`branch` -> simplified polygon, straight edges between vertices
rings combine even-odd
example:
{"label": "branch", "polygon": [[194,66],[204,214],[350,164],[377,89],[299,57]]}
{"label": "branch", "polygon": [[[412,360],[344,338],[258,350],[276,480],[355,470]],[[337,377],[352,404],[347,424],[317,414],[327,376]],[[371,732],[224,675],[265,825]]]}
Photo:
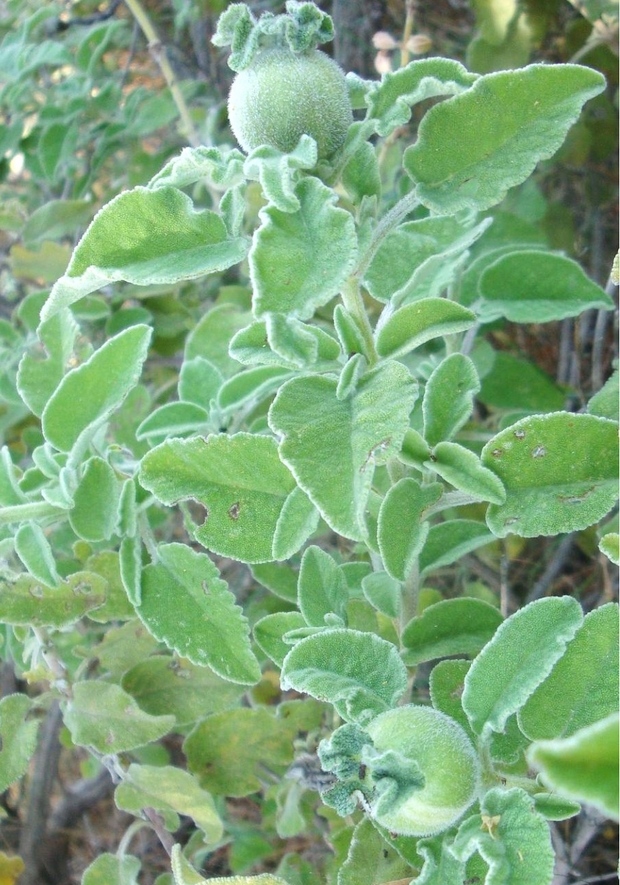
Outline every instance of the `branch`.
{"label": "branch", "polygon": [[120,5],[121,0],[110,0],[108,8],[100,12],[88,16],[71,18],[65,21],[60,19],[56,20],[56,31],[61,32],[66,30],[71,27],[76,25],[81,26],[87,26],[105,21],[109,19],[113,16]]}

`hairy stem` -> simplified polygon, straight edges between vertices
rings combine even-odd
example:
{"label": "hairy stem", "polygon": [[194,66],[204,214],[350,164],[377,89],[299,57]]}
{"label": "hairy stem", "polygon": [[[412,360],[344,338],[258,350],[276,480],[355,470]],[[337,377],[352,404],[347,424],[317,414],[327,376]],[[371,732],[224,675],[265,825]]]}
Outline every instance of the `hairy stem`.
{"label": "hairy stem", "polygon": [[374,344],[373,333],[363,301],[360,289],[359,279],[353,276],[344,285],[342,291],[342,298],[344,305],[347,310],[355,320],[363,336],[367,348],[370,366],[374,365],[378,360],[378,356]]}
{"label": "hairy stem", "polygon": [[170,63],[166,50],[147,12],[144,8],[140,0],[125,0],[126,4],[146,37],[150,53],[160,70],[167,84],[182,121],[185,134],[190,144],[194,147],[200,145],[200,139],[196,130],[183,95],[181,91],[175,74]]}
{"label": "hairy stem", "polygon": [[388,213],[382,218],[377,227],[372,240],[365,254],[362,258],[359,264],[355,275],[361,280],[387,235],[419,204],[415,190],[408,193],[398,201]]}
{"label": "hairy stem", "polygon": [[39,520],[49,517],[66,515],[66,511],[61,508],[44,501],[27,503],[0,508],[0,526],[21,522],[25,520]]}

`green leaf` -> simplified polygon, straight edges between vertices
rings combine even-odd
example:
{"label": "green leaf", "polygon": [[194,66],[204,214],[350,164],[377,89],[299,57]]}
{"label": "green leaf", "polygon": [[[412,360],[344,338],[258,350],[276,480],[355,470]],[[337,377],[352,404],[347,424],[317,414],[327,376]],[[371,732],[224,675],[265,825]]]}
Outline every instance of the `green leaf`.
{"label": "green leaf", "polygon": [[317,307],[324,305],[336,295],[353,267],[357,252],[355,227],[352,216],[346,211],[335,206],[336,195],[316,178],[308,177],[299,182],[294,192],[301,205],[297,212],[284,212],[269,206],[260,210],[261,225],[255,234],[249,258],[251,279],[254,293],[253,300],[254,312],[257,318],[271,312],[291,315],[303,320],[311,317]]}
{"label": "green leaf", "polygon": [[589,414],[608,418],[612,420],[619,421],[620,377],[620,372],[617,368],[604,385],[590,400],[587,405],[587,410]]}
{"label": "green leaf", "polygon": [[171,811],[190,817],[203,832],[207,843],[219,842],[223,834],[223,826],[209,793],[201,789],[194,777],[182,769],[170,766],[154,766],[131,764],[126,772],[124,779],[117,787],[115,793],[115,801],[119,808],[134,814],[149,806],[157,811]]}
{"label": "green leaf", "polygon": [[434,471],[456,488],[481,500],[501,504],[506,500],[506,493],[501,482],[495,473],[482,465],[478,457],[472,452],[462,446],[452,442],[439,442],[434,448],[430,459],[424,462],[424,467]]}
{"label": "green leaf", "polygon": [[382,357],[396,357],[404,355],[432,339],[467,330],[476,324],[475,314],[455,303],[441,298],[427,298],[405,306],[388,316],[382,315],[382,321],[375,334],[377,351]]}
{"label": "green leaf", "polygon": [[86,462],[83,475],[73,495],[74,505],[69,514],[69,519],[74,532],[82,539],[95,542],[109,539],[115,531],[120,494],[120,486],[113,468],[103,459],[95,455]]}
{"label": "green leaf", "polygon": [[222,679],[210,669],[203,666],[197,666],[186,660],[180,660],[164,655],[156,655],[136,664],[124,673],[122,680],[122,688],[134,697],[142,709],[154,716],[170,714],[175,716],[177,727],[190,725],[210,714],[234,707],[245,691],[244,687]]}
{"label": "green leaf", "polygon": [[223,376],[217,368],[205,358],[199,356],[192,359],[184,359],[179,376],[178,389],[179,397],[181,401],[199,406],[205,409],[209,406],[211,400],[215,399],[223,381]]}
{"label": "green leaf", "polygon": [[619,814],[618,773],[618,752],[619,730],[618,714],[614,713],[603,720],[579,731],[567,738],[535,742],[527,753],[530,763],[541,770],[543,780],[562,795],[585,802],[595,807],[606,815],[618,820]]}
{"label": "green leaf", "polygon": [[147,325],[136,325],[121,332],[98,349],[85,363],[69,372],[63,379],[47,403],[42,415],[42,428],[46,439],[60,451],[69,452],[84,431],[105,422],[122,403],[130,391],[138,382],[147,354],[152,331]]}
{"label": "green leaf", "polygon": [[611,562],[616,565],[620,565],[620,535],[617,533],[606,533],[601,539],[599,543],[599,548]]}
{"label": "green leaf", "polygon": [[619,637],[617,605],[609,603],[589,613],[546,680],[539,686],[519,712],[519,727],[532,740],[568,737],[583,728],[592,725],[617,710],[619,687],[618,649]]}
{"label": "green leaf", "polygon": [[414,61],[396,71],[383,74],[380,83],[372,83],[366,95],[365,101],[368,106],[368,118],[376,120],[375,130],[382,137],[388,136],[393,130],[408,123],[411,116],[411,106],[426,99],[447,95],[457,95],[466,90],[478,79],[477,75],[468,71],[459,62],[443,58],[428,58]]}
{"label": "green leaf", "polygon": [[[381,190],[381,177],[376,148],[367,141],[362,140],[352,154],[345,166],[342,173],[342,181],[343,185],[356,204],[360,204],[365,198],[379,197]],[[361,128],[365,127],[364,122],[352,125],[357,125]]]}
{"label": "green leaf", "polygon": [[15,551],[32,577],[50,588],[56,589],[60,582],[51,546],[43,531],[37,523],[28,522],[21,525],[15,536]]}
{"label": "green leaf", "polygon": [[365,818],[356,826],[346,860],[338,872],[337,885],[378,885],[399,880],[408,881],[412,872],[410,867],[392,846],[385,842],[369,818]]}
{"label": "green leaf", "polygon": [[502,616],[496,608],[484,601],[471,598],[447,599],[429,606],[420,616],[416,617],[407,624],[402,635],[402,642],[406,649],[403,655],[404,662],[410,667],[422,662],[459,654],[475,655],[492,637],[503,620]]}
{"label": "green leaf", "polygon": [[105,602],[107,582],[101,576],[88,572],[75,572],[62,581],[59,587],[52,589],[43,585],[28,575],[23,575],[14,583],[0,582],[0,621],[10,625],[63,627],[74,623],[91,610],[100,606]]}
{"label": "green leaf", "polygon": [[290,370],[276,366],[267,366],[263,365],[247,369],[238,373],[223,383],[218,396],[218,406],[224,414],[237,413],[243,408],[247,408],[257,404],[271,396],[281,385],[292,376]]}
{"label": "green leaf", "polygon": [[466,715],[462,707],[461,698],[463,692],[465,677],[471,665],[471,661],[459,660],[443,660],[434,666],[429,677],[429,688],[431,698],[434,708],[447,715],[459,723],[470,736],[474,737]]}
{"label": "green leaf", "polygon": [[492,369],[483,379],[481,389],[477,396],[478,400],[488,406],[506,410],[516,410],[532,413],[538,413],[561,410],[564,406],[566,399],[566,393],[558,387],[551,378],[531,362],[516,357],[509,353],[501,351],[495,353]]}
{"label": "green leaf", "polygon": [[407,673],[395,646],[373,634],[344,629],[336,629],[322,632],[303,639],[295,645],[284,660],[281,676],[281,685],[284,690],[292,688],[333,704],[341,717],[347,721],[363,724],[373,717],[396,703],[407,687]]}
{"label": "green leaf", "polygon": [[421,574],[424,575],[457,561],[470,552],[495,540],[484,524],[473,520],[457,520],[448,521],[432,526],[420,556],[420,564]]}
{"label": "green leaf", "polygon": [[505,504],[491,504],[487,512],[487,523],[495,535],[502,538],[511,533],[524,537],[558,534],[586,528],[601,519],[613,506],[618,497],[618,440],[617,423],[590,415],[561,412],[549,415],[537,415],[526,418],[500,432],[485,445],[481,457],[483,465],[493,471],[503,482],[507,495]]}
{"label": "green leaf", "polygon": [[429,531],[429,524],[423,521],[425,512],[431,506],[437,502],[442,492],[441,484],[435,483],[422,487],[413,478],[403,478],[390,488],[382,502],[378,520],[378,544],[385,568],[390,576],[399,581],[406,580],[423,546]]}
{"label": "green leaf", "polygon": [[89,556],[84,565],[85,569],[90,573],[100,576],[107,582],[106,597],[104,604],[88,612],[89,619],[98,623],[107,623],[111,621],[125,621],[135,617],[134,607],[128,597],[122,581],[119,555],[112,551],[103,551]]}
{"label": "green leaf", "polygon": [[324,627],[326,623],[326,615],[336,615],[344,624],[346,616],[346,607],[349,600],[349,595],[344,574],[330,555],[318,547],[312,545],[306,549],[302,558],[298,584],[298,606],[308,626]]}
{"label": "green leaf", "polygon": [[262,650],[277,666],[282,667],[284,659],[292,647],[283,640],[283,636],[290,631],[304,628],[307,622],[303,615],[298,612],[278,612],[267,616],[259,620],[254,626],[254,637],[257,644]]}
{"label": "green leaf", "polygon": [[4,792],[16,781],[27,773],[31,758],[34,754],[37,746],[37,737],[39,726],[38,721],[25,722],[32,705],[31,701],[25,694],[10,694],[0,700],[0,736],[2,740],[0,752],[0,792]]}
{"label": "green leaf", "polygon": [[[180,845],[175,845],[172,850],[171,864],[174,876],[175,885],[207,885],[207,881],[198,874],[189,864],[184,857]],[[210,877],[208,881],[212,885],[289,885],[283,880],[270,874],[260,874],[262,875],[248,877],[244,876],[237,876],[222,878],[216,878]]]}
{"label": "green leaf", "polygon": [[99,668],[102,674],[111,676],[119,681],[123,673],[140,662],[145,660],[158,649],[158,644],[141,622],[137,618],[124,624],[120,627],[110,627],[103,637],[102,641],[95,646],[94,652],[99,662]]}
{"label": "green leaf", "polygon": [[[231,341],[229,351],[231,356],[244,365],[266,365],[281,366],[287,368],[294,368],[300,363],[298,354],[285,355],[274,347],[275,342],[268,339],[267,321],[257,321],[239,331]],[[318,327],[296,321],[296,328],[311,336],[315,340],[316,346],[310,346],[309,350],[314,354],[310,362],[317,360],[321,362],[336,360],[340,355],[340,349],[336,340],[331,336]],[[281,315],[275,315],[268,318],[271,322],[270,329],[273,338],[274,327],[273,320]],[[283,318],[289,320],[293,318]]]}
{"label": "green leaf", "polygon": [[251,318],[251,313],[239,309],[237,305],[230,303],[222,303],[207,311],[189,335],[186,343],[185,356],[186,360],[202,357],[208,361],[221,373],[224,378],[229,377],[237,373],[239,369],[238,361],[229,354],[229,344],[234,335],[247,325]]}
{"label": "green leaf", "polygon": [[530,250],[510,253],[501,257],[483,273],[479,283],[481,300],[473,307],[481,322],[491,322],[499,317],[504,317],[510,321],[524,323],[542,323],[579,315],[585,310],[593,308],[613,309],[613,301],[607,293],[590,279],[576,262],[561,255]]}
{"label": "green leaf", "polygon": [[308,135],[302,135],[296,148],[288,154],[267,145],[262,145],[250,153],[244,164],[244,174],[248,179],[260,181],[263,192],[268,202],[282,212],[289,213],[297,212],[301,206],[300,201],[295,194],[295,171],[300,170],[311,170],[317,163],[317,143]]}
{"label": "green leaf", "polygon": [[576,120],[584,103],[605,89],[605,80],[596,70],[576,65],[549,65],[535,64],[520,70],[490,74],[480,78],[468,91],[436,106],[426,113],[418,130],[418,142],[405,151],[404,167],[414,181],[419,199],[433,211],[451,213],[466,207],[482,211],[501,201],[508,189],[524,181],[540,161],[553,155],[561,145],[570,127]]}
{"label": "green leaf", "polygon": [[422,406],[424,419],[424,436],[429,445],[433,446],[442,441],[450,439],[467,421],[472,411],[474,395],[480,390],[480,383],[475,366],[470,358],[458,353],[454,353],[443,360],[432,373],[426,385]]}
{"label": "green leaf", "polygon": [[208,549],[220,555],[251,563],[267,562],[279,558],[287,558],[299,549],[305,538],[294,538],[295,548],[274,553],[274,540],[280,517],[290,496],[296,492],[295,482],[286,466],[279,460],[276,442],[270,437],[239,433],[232,436],[220,435],[184,440],[174,439],[166,441],[147,454],[141,464],[140,478],[141,484],[163,503],[170,505],[192,497],[208,509],[207,520],[195,530],[195,538]]}
{"label": "green leaf", "polygon": [[78,331],[78,326],[68,310],[61,310],[54,317],[42,324],[39,329],[39,338],[47,355],[41,358],[37,350],[25,353],[19,365],[16,382],[19,393],[23,401],[36,416],[40,417],[48,401],[62,380],[66,368],[73,354],[75,341]]}
{"label": "green leaf", "polygon": [[298,573],[288,565],[275,562],[259,564],[254,565],[251,569],[252,575],[256,581],[280,598],[296,604],[297,598],[297,593]]}
{"label": "green leaf", "polygon": [[190,198],[174,187],[162,187],[155,190],[137,187],[114,198],[99,211],[75,249],[66,272],[54,286],[41,312],[41,321],[47,320],[60,309],[105,286],[122,280],[137,285],[169,284],[223,270],[243,260],[247,253],[249,243],[243,238],[229,238],[223,219],[211,210],[196,211]]}
{"label": "green leaf", "polygon": [[141,598],[142,560],[142,546],[140,536],[126,536],[122,539],[119,551],[119,559],[121,580],[129,599],[134,606],[139,605]]}
{"label": "green leaf", "polygon": [[280,456],[331,528],[349,539],[362,540],[362,516],[370,491],[375,464],[384,463],[399,451],[408,425],[408,418],[417,394],[417,386],[404,366],[395,362],[389,362],[368,373],[360,380],[356,392],[346,399],[340,400],[336,397],[337,381],[329,376],[312,376],[293,379],[281,388],[270,409],[269,418],[271,428],[283,437],[280,447]]}
{"label": "green leaf", "polygon": [[293,748],[291,734],[284,728],[281,720],[265,709],[252,709],[244,708],[214,714],[198,724],[186,739],[184,745],[190,771],[196,775],[204,788],[217,795],[240,797],[256,792],[262,787],[258,775],[263,766],[280,773],[293,759]]}
{"label": "green leaf", "polygon": [[206,428],[209,418],[208,412],[202,407],[190,402],[170,402],[154,410],[140,423],[136,430],[136,440],[148,439],[151,444],[159,443],[169,436],[178,437],[198,433]]}
{"label": "green leaf", "polygon": [[208,666],[225,679],[242,684],[255,684],[260,678],[260,669],[251,649],[248,624],[227,585],[220,577],[219,571],[207,555],[195,552],[187,545],[174,543],[158,546],[159,561],[143,569],[141,601],[137,609],[140,618],[155,637],[197,665]]}
{"label": "green leaf", "polygon": [[578,602],[571,597],[550,597],[533,602],[518,611],[503,623],[475,660],[466,677],[462,703],[474,730],[478,733],[493,731],[502,732],[509,717],[523,706],[530,696],[549,674],[582,622],[582,612]]}
{"label": "green leaf", "polygon": [[216,147],[199,146],[195,148],[188,147],[183,149],[180,154],[169,161],[150,181],[148,185],[150,189],[166,188],[170,187],[183,188],[196,183],[206,181],[220,189],[224,190],[238,183],[242,179],[245,156],[236,148],[225,152]]}
{"label": "green leaf", "polygon": [[555,821],[562,821],[578,815],[581,810],[581,805],[577,802],[563,798],[552,792],[540,792],[532,795],[536,811],[548,820]]}
{"label": "green leaf", "polygon": [[103,853],[93,861],[83,873],[81,885],[138,885],[138,879],[141,869],[141,863],[139,859],[131,855],[120,856],[116,854]]}
{"label": "green leaf", "polygon": [[401,587],[400,582],[394,579],[385,571],[373,572],[362,579],[362,592],[369,603],[380,612],[391,618],[396,618],[400,615],[401,603]]}
{"label": "green leaf", "polygon": [[24,242],[29,245],[41,240],[57,240],[74,233],[90,221],[95,211],[95,205],[91,202],[84,200],[64,200],[60,199],[50,201],[38,207],[29,217],[22,234]]}
{"label": "green leaf", "polygon": [[489,866],[485,885],[547,885],[551,882],[554,865],[554,856],[548,824],[535,810],[533,800],[522,790],[493,788],[486,793],[481,803],[481,813],[466,820],[460,827],[451,849],[452,853],[460,860],[467,860],[478,851]]}
{"label": "green leaf", "polygon": [[373,297],[381,302],[392,301],[393,307],[398,307],[405,301],[416,301],[429,297],[437,297],[452,283],[469,247],[481,236],[491,223],[491,219],[484,219],[476,226],[450,216],[436,216],[403,223],[387,235],[378,250],[364,277],[364,283]]}
{"label": "green leaf", "polygon": [[81,746],[92,747],[101,753],[110,754],[128,751],[160,739],[174,727],[175,721],[172,715],[151,716],[141,710],[133,698],[117,685],[94,680],[87,680],[74,684],[71,699],[65,703],[64,723],[70,731],[73,742]]}

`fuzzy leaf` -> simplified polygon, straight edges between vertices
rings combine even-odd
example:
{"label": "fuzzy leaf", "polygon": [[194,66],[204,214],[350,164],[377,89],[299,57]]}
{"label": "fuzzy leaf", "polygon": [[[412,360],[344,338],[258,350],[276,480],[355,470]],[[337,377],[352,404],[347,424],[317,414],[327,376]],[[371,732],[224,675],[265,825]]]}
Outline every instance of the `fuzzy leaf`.
{"label": "fuzzy leaf", "polygon": [[81,885],[138,885],[138,879],[141,869],[141,862],[137,857],[130,855],[120,855],[108,853],[103,853],[93,861],[83,873]]}
{"label": "fuzzy leaf", "polygon": [[31,758],[34,754],[37,746],[37,739],[39,724],[36,720],[25,722],[32,705],[30,700],[25,694],[10,694],[0,700],[0,737],[2,742],[0,752],[0,792],[4,793],[12,784],[23,776],[28,770]]}
{"label": "fuzzy leaf", "polygon": [[385,568],[390,576],[399,581],[406,580],[423,546],[429,531],[429,524],[423,521],[425,511],[438,500],[442,492],[441,484],[435,483],[423,487],[411,478],[403,478],[390,488],[382,502],[378,520],[378,544]]}
{"label": "fuzzy leaf", "polygon": [[262,650],[277,666],[281,667],[286,656],[292,647],[283,640],[283,636],[290,631],[305,628],[307,622],[303,615],[295,611],[291,612],[277,612],[260,619],[254,626],[254,637],[257,644]]}
{"label": "fuzzy leaf", "polygon": [[101,753],[110,754],[128,751],[161,738],[174,727],[175,721],[173,715],[152,716],[142,711],[132,697],[116,685],[94,680],[87,680],[74,684],[72,698],[65,703],[64,723],[70,731],[73,742],[81,746],[92,747]]}
{"label": "fuzzy leaf", "polygon": [[83,475],[74,493],[74,505],[69,514],[71,526],[76,534],[84,540],[96,542],[109,539],[115,531],[120,494],[120,486],[113,468],[103,459],[95,455],[85,463]]}
{"label": "fuzzy leaf", "polygon": [[245,327],[251,319],[251,313],[239,309],[237,305],[229,303],[222,303],[208,310],[194,328],[188,337],[185,350],[185,359],[204,358],[216,368],[224,378],[230,377],[238,372],[239,366],[236,359],[229,355],[229,345],[231,340],[239,330]]}
{"label": "fuzzy leaf", "polygon": [[443,360],[432,373],[427,383],[422,406],[424,419],[424,436],[428,444],[433,446],[442,441],[451,439],[468,419],[472,411],[474,395],[480,390],[480,383],[474,363],[468,357],[458,353],[454,353]]}
{"label": "fuzzy leaf", "polygon": [[601,539],[599,543],[599,548],[611,562],[616,565],[620,565],[620,535],[617,533],[606,533]]}
{"label": "fuzzy leaf", "polygon": [[18,391],[23,401],[36,416],[40,417],[48,401],[62,380],[65,371],[73,354],[74,346],[78,331],[78,326],[68,310],[60,310],[54,317],[41,324],[39,331],[39,338],[45,354],[42,359],[39,349],[25,353],[20,362],[16,382]]}
{"label": "fuzzy leaf", "polygon": [[[296,477],[298,484],[308,495],[332,529],[348,538],[358,540],[362,539],[361,519],[369,495],[375,463],[383,463],[399,451],[408,423],[408,418],[417,394],[417,386],[404,366],[395,362],[388,362],[362,377],[355,393],[346,399],[339,400],[336,395],[338,381],[328,376],[311,376],[291,380],[281,388],[270,409],[269,418],[271,428],[283,437],[280,447],[280,456]],[[322,459],[315,457],[318,451],[322,451]]]}
{"label": "fuzzy leaf", "polygon": [[208,425],[209,415],[205,409],[193,403],[175,401],[163,405],[151,412],[139,425],[136,430],[136,440],[146,439],[153,445],[162,441],[168,437],[180,437],[204,431]]}
{"label": "fuzzy leaf", "polygon": [[399,880],[407,881],[412,871],[408,863],[402,859],[398,852],[384,841],[378,831],[369,819],[365,818],[356,826],[346,860],[338,872],[338,885],[378,885]]}
{"label": "fuzzy leaf", "polygon": [[326,622],[324,617],[329,614],[336,614],[344,623],[349,595],[344,574],[330,555],[318,547],[312,546],[305,550],[301,563],[298,586],[298,606],[308,626],[324,627]]}
{"label": "fuzzy leaf", "polygon": [[475,655],[493,636],[503,619],[499,611],[488,603],[481,600],[466,598],[444,600],[430,606],[419,616],[407,623],[402,635],[402,642],[406,649],[402,658],[408,666],[414,666],[422,662],[459,654]]}
{"label": "fuzzy leaf", "polygon": [[543,323],[581,314],[585,310],[593,308],[613,309],[613,301],[607,293],[590,279],[576,262],[564,256],[540,251],[521,251],[510,253],[499,258],[483,273],[479,283],[481,299],[473,308],[482,322],[491,322],[499,317],[521,323]]}
{"label": "fuzzy leaf", "polygon": [[251,152],[244,163],[244,173],[247,179],[259,181],[268,202],[281,212],[288,213],[297,212],[301,207],[300,201],[295,194],[295,171],[300,170],[308,170],[313,168],[317,161],[317,149],[315,141],[308,135],[302,135],[296,148],[289,153],[284,153],[271,146],[263,145]]}
{"label": "fuzzy leaf", "polygon": [[407,353],[432,339],[463,331],[472,327],[476,321],[475,314],[455,303],[441,298],[425,298],[402,307],[388,317],[376,331],[376,347],[380,356],[389,357],[398,357]]}
{"label": "fuzzy leaf", "polygon": [[373,634],[343,629],[323,631],[298,642],[284,660],[281,677],[282,689],[292,688],[333,704],[341,717],[347,721],[363,724],[375,715],[395,704],[407,687],[407,673],[394,645]]}
{"label": "fuzzy leaf", "polygon": [[148,188],[155,189],[166,187],[184,188],[199,182],[206,181],[219,189],[224,190],[240,182],[243,176],[244,156],[237,148],[224,153],[217,147],[200,146],[196,148],[187,147],[183,149],[179,155],[171,160],[149,181]]}
{"label": "fuzzy leaf", "polygon": [[217,795],[240,797],[254,793],[262,787],[257,775],[262,765],[283,774],[283,768],[292,762],[293,748],[290,732],[283,728],[283,722],[266,709],[251,709],[243,708],[214,714],[198,724],[185,740],[184,747],[190,771],[195,774],[204,788]]}
{"label": "fuzzy leaf", "polygon": [[432,526],[429,532],[428,537],[420,556],[420,568],[423,575],[455,562],[468,553],[495,540],[484,524],[473,520],[457,520],[448,521]]}
{"label": "fuzzy leaf", "polygon": [[223,878],[217,877],[210,877],[208,882],[193,869],[184,857],[180,845],[175,845],[172,850],[171,862],[175,885],[212,885],[289,885],[284,880],[271,874],[264,874],[249,877],[243,876],[236,876]]}
{"label": "fuzzy leaf", "polygon": [[364,596],[370,604],[380,612],[391,618],[398,618],[401,607],[401,589],[400,582],[394,579],[385,571],[378,571],[370,574],[362,579],[362,589]]}
{"label": "fuzzy leaf", "polygon": [[[279,314],[269,318],[272,322],[270,329],[273,340],[269,341],[266,321],[258,321],[241,330],[235,335],[230,344],[230,354],[237,360],[245,365],[270,365],[294,368],[300,364],[299,353],[284,355],[281,347],[276,351],[274,344],[281,343],[281,336],[276,343],[273,339],[273,319]],[[318,327],[296,322],[296,328],[311,336],[315,341],[316,346],[311,348],[313,356],[310,362],[336,360],[340,354],[340,349],[337,341]]]}
{"label": "fuzzy leaf", "polygon": [[106,421],[123,402],[127,395],[137,383],[147,354],[152,332],[149,326],[135,325],[121,332],[98,349],[85,363],[69,372],[63,379],[47,403],[42,415],[42,428],[46,439],[60,451],[69,452],[83,432]]}
{"label": "fuzzy leaf", "polygon": [[509,717],[519,710],[549,674],[582,622],[582,612],[578,602],[571,597],[550,597],[533,602],[518,611],[503,623],[475,660],[466,677],[462,703],[474,730],[478,733],[493,731],[502,732]]}
{"label": "fuzzy leaf", "polygon": [[51,546],[43,531],[37,523],[29,522],[21,525],[15,536],[15,551],[30,574],[33,578],[51,588],[56,589],[60,580],[57,570]]}
{"label": "fuzzy leaf", "polygon": [[561,145],[570,127],[576,120],[584,103],[602,91],[606,85],[603,76],[593,69],[576,65],[550,65],[534,64],[520,70],[495,73],[479,78],[469,91],[439,104],[426,113],[418,130],[418,141],[404,153],[404,167],[414,181],[420,200],[434,212],[453,212],[466,207],[482,211],[501,201],[508,189],[524,181],[540,161],[553,155]]}
{"label": "fuzzy leaf", "polygon": [[436,472],[444,479],[456,488],[483,501],[489,501],[496,504],[502,504],[507,497],[501,481],[494,472],[482,466],[478,457],[471,451],[453,442],[439,442],[433,449],[432,458],[424,462],[425,467]]}
{"label": "fuzzy leaf", "polygon": [[376,132],[383,137],[387,136],[395,129],[407,124],[411,116],[411,106],[426,99],[447,95],[457,95],[466,90],[478,79],[478,75],[468,71],[459,62],[443,58],[428,58],[414,61],[396,71],[383,74],[380,83],[372,83],[365,99],[368,106],[368,117],[376,121],[375,126]]}
{"label": "fuzzy leaf", "polygon": [[523,790],[517,789],[506,790],[495,788],[486,793],[481,803],[481,814],[467,819],[460,827],[451,850],[457,858],[464,861],[468,859],[478,851],[489,866],[485,885],[549,885],[553,874],[554,858],[549,829],[545,820],[535,811],[533,801]]}
{"label": "fuzzy leaf", "polygon": [[470,737],[474,738],[468,719],[462,707],[461,700],[465,677],[471,665],[470,661],[452,659],[441,661],[433,667],[429,679],[429,687],[431,698],[434,708],[449,716],[460,724]]}
{"label": "fuzzy leaf", "polygon": [[606,718],[563,739],[540,741],[533,744],[528,754],[529,762],[542,771],[542,779],[562,795],[585,802],[618,821],[619,814],[618,772],[618,752],[619,728],[618,713],[613,713]]}
{"label": "fuzzy leaf", "polygon": [[561,412],[548,415],[537,415],[526,418],[500,432],[484,446],[481,457],[483,465],[493,471],[503,482],[507,495],[505,504],[491,504],[487,512],[487,523],[495,535],[502,538],[511,533],[524,537],[558,534],[586,528],[601,519],[613,506],[618,496],[618,440],[617,423],[590,415]]}
{"label": "fuzzy leaf", "polygon": [[174,187],[163,187],[153,190],[137,187],[114,198],[99,211],[75,249],[66,272],[54,286],[41,312],[41,321],[47,320],[60,309],[105,286],[121,280],[137,285],[169,284],[223,270],[243,260],[247,253],[249,243],[243,238],[229,238],[223,219],[211,210],[196,211],[190,198]]}
{"label": "fuzzy leaf", "polygon": [[39,583],[29,575],[23,575],[14,583],[0,582],[0,621],[10,625],[63,627],[73,624],[91,610],[100,606],[105,602],[107,582],[104,578],[89,572],[75,572],[62,581],[59,587],[52,589]]}
{"label": "fuzzy leaf", "polygon": [[260,210],[261,225],[255,234],[250,256],[250,271],[254,293],[253,300],[254,312],[257,318],[271,312],[282,313],[304,320],[312,316],[316,308],[325,304],[336,295],[351,269],[356,258],[357,246],[353,218],[348,212],[335,206],[335,194],[316,178],[308,177],[299,182],[294,192],[301,206],[296,212],[283,212],[274,207],[266,207]]}
{"label": "fuzzy leaf", "polygon": [[143,569],[141,601],[137,609],[138,615],[154,637],[198,665],[208,666],[225,679],[242,684],[255,684],[260,678],[260,669],[251,649],[248,624],[227,585],[220,577],[219,571],[207,555],[195,552],[189,546],[174,543],[158,546],[159,561]]}
{"label": "fuzzy leaf", "polygon": [[532,740],[568,737],[583,728],[592,725],[617,710],[619,687],[618,647],[619,637],[617,605],[609,603],[589,613],[546,680],[539,686],[519,712],[519,727]]}
{"label": "fuzzy leaf", "polygon": [[[140,476],[141,484],[163,503],[171,505],[190,497],[207,507],[208,515],[204,523],[195,530],[195,538],[208,549],[220,555],[251,563],[269,562],[277,558],[273,548],[279,519],[290,496],[297,491],[293,477],[285,465],[280,462],[275,441],[269,437],[240,433],[232,436],[211,435],[205,439],[169,440],[149,452],[142,461]],[[295,549],[280,550],[281,558],[289,558],[304,541],[293,537]]]}

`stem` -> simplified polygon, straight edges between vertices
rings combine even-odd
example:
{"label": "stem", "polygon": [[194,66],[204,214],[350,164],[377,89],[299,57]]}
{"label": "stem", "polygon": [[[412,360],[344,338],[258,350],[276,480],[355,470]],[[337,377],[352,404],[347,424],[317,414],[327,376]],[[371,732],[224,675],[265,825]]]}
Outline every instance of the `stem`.
{"label": "stem", "polygon": [[401,47],[400,64],[401,67],[406,66],[409,60],[409,52],[407,45],[412,33],[414,20],[414,0],[407,0],[406,7],[406,17],[403,34]]}
{"label": "stem", "polygon": [[355,320],[363,336],[368,352],[368,357],[370,366],[376,365],[378,358],[374,343],[373,333],[363,301],[360,289],[359,278],[357,275],[349,278],[343,287],[342,292],[342,298],[344,305],[347,310]]}
{"label": "stem", "polygon": [[420,578],[419,559],[417,556],[402,587],[402,592],[400,618],[400,630],[401,636],[405,627],[410,620],[416,616],[418,608],[420,585]]}
{"label": "stem", "polygon": [[436,504],[432,505],[425,513],[425,520],[433,515],[449,508],[468,505],[469,504],[480,503],[482,499],[475,497],[463,492],[457,491],[453,492],[444,492]]}
{"label": "stem", "polygon": [[415,190],[408,193],[397,202],[394,206],[383,218],[378,225],[373,238],[367,251],[361,260],[355,274],[361,280],[376,254],[383,241],[393,228],[397,226],[401,220],[407,216],[419,203]]}
{"label": "stem", "polygon": [[54,516],[60,517],[66,515],[66,510],[44,501],[16,505],[0,508],[0,526],[27,520],[41,519]]}
{"label": "stem", "polygon": [[130,842],[138,831],[150,825],[148,822],[137,818],[128,827],[119,843],[116,853],[118,857],[122,858],[126,855]]}
{"label": "stem", "polygon": [[184,133],[192,147],[200,145],[200,139],[190,115],[189,110],[179,86],[174,72],[168,58],[166,50],[147,12],[142,5],[141,0],[125,0],[126,4],[146,37],[150,54],[158,66],[166,82],[183,123]]}

